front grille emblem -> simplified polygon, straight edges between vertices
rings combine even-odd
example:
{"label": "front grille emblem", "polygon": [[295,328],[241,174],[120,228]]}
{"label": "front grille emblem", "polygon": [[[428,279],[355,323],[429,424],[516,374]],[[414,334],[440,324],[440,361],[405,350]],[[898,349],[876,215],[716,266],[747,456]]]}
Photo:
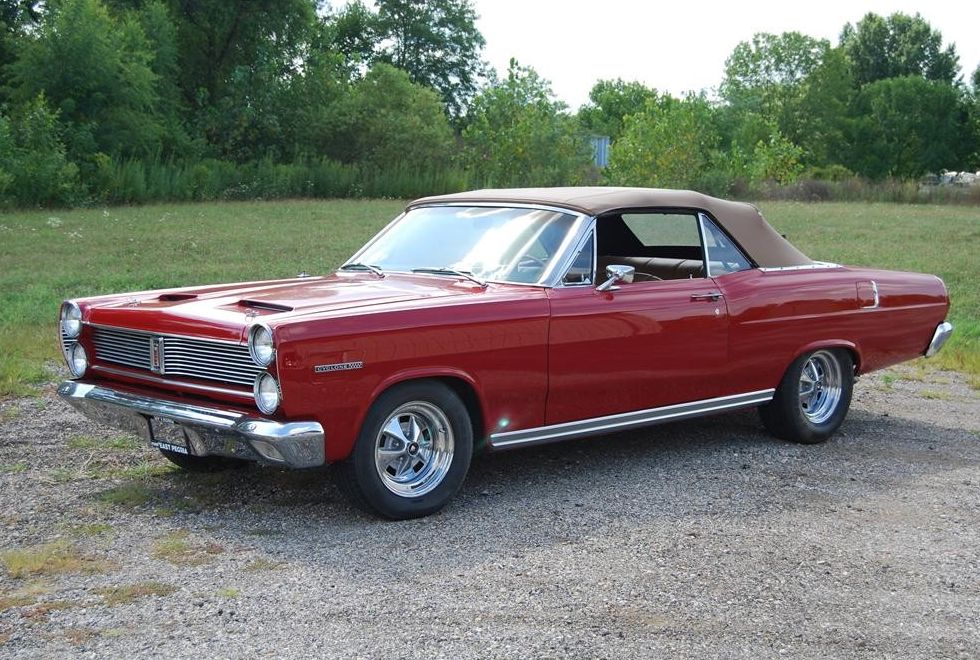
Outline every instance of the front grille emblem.
{"label": "front grille emblem", "polygon": [[164,372],[164,337],[150,337],[150,353],[151,361],[150,370],[156,373],[163,374]]}

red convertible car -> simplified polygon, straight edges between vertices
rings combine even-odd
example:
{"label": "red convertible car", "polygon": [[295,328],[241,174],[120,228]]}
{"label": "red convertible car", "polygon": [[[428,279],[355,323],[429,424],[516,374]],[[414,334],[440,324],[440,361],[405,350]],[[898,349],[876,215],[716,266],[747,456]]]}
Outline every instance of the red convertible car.
{"label": "red convertible car", "polygon": [[332,275],[113,295],[66,301],[61,308],[60,339],[73,378],[59,387],[62,398],[95,419],[137,432],[178,466],[211,471],[244,460],[297,468],[336,463],[335,471],[356,504],[393,519],[416,517],[438,511],[459,491],[475,449],[509,449],[756,406],[766,428],[780,438],[803,443],[821,442],[833,434],[847,414],[855,376],[940,350],[953,328],[945,319],[950,302],[943,281],[932,275],[855,268],[811,260],[770,227],[755,207],[685,191],[617,188],[558,188],[477,191],[417,200]]}

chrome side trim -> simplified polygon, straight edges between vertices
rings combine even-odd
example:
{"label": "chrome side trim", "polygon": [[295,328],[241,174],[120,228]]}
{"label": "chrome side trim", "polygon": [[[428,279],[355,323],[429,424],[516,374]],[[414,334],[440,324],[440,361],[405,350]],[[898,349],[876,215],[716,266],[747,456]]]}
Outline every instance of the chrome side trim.
{"label": "chrome side trim", "polygon": [[295,468],[315,467],[325,463],[324,431],[319,423],[312,421],[280,422],[238,412],[177,402],[134,394],[79,381],[65,381],[57,388],[60,397],[90,418],[140,435],[149,441],[153,440],[147,418],[170,420],[184,431],[189,453],[194,456],[218,455],[265,462]]}
{"label": "chrome side trim", "polygon": [[946,320],[937,326],[931,341],[924,354],[925,357],[931,357],[938,353],[947,341],[951,335],[953,330],[953,325]]}
{"label": "chrome side trim", "polygon": [[691,402],[638,411],[528,429],[490,434],[489,444],[492,449],[503,449],[541,444],[601,433],[624,430],[665,422],[681,420],[724,411],[766,403],[772,399],[775,389],[767,389],[758,391]]}
{"label": "chrome side trim", "polygon": [[843,268],[843,266],[839,264],[828,262],[814,262],[810,264],[792,266],[780,267],[761,267],[757,269],[762,272],[781,272],[794,271]]}

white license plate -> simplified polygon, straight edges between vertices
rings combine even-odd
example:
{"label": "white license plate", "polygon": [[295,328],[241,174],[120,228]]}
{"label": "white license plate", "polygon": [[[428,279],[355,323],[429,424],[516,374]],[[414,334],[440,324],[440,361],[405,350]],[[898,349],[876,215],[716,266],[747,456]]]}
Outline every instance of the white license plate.
{"label": "white license plate", "polygon": [[156,448],[182,454],[189,454],[187,438],[185,431],[182,427],[169,419],[159,418],[149,418],[148,420],[150,429],[151,439],[150,445]]}

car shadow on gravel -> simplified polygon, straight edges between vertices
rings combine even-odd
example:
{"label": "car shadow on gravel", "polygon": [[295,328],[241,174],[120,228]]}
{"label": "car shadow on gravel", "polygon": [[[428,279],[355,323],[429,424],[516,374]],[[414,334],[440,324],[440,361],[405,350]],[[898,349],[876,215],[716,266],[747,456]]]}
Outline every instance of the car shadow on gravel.
{"label": "car shadow on gravel", "polygon": [[[331,468],[294,472],[255,468],[209,475],[171,472],[153,479],[151,497],[135,506],[119,505],[135,515],[171,517],[173,527],[206,525],[223,542],[287,560],[298,555],[318,563],[342,558],[371,567],[392,551],[442,549],[426,565],[453,564],[453,546],[468,552],[499,552],[504,537],[508,553],[575,541],[604,529],[656,525],[684,527],[695,520],[719,516],[757,519],[802,509],[835,510],[859,506],[860,500],[881,495],[935,473],[980,465],[980,449],[973,434],[855,410],[839,434],[824,445],[804,446],[781,442],[765,434],[754,413],[745,412],[533,448],[477,456],[461,492],[445,511],[428,518],[397,523],[380,520],[351,508],[332,484]],[[110,494],[126,484],[92,494],[94,500],[111,503]]]}

